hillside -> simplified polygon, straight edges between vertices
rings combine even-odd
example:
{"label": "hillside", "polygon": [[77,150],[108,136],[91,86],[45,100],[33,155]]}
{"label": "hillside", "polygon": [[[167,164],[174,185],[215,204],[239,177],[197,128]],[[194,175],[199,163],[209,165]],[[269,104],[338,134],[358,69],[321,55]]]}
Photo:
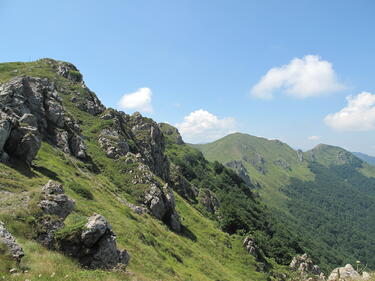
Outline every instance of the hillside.
{"label": "hillside", "polygon": [[[85,84],[82,75],[73,64],[43,58],[32,63],[0,63],[0,220],[8,231],[0,231],[13,244],[15,240],[23,250],[25,256],[18,254],[19,265],[14,259],[15,254],[5,247],[0,246],[0,270],[4,279],[19,280],[49,280],[53,277],[60,280],[279,280],[293,275],[287,267],[294,255],[305,251],[295,236],[276,220],[243,180],[231,170],[218,163],[209,163],[199,151],[184,144],[175,128],[156,122],[137,113],[130,115],[105,107]],[[10,276],[9,270],[14,267],[17,273]]]}
{"label": "hillside", "polygon": [[301,238],[302,242],[325,269],[341,263],[353,262],[357,260],[363,261],[374,269],[375,261],[372,254],[375,250],[372,235],[375,230],[373,213],[375,185],[375,169],[344,149],[337,147],[325,145],[319,145],[313,149],[304,153],[293,149],[277,140],[269,140],[243,134],[232,134],[212,143],[194,146],[202,151],[206,158],[212,161],[216,160],[227,165],[232,161],[240,161],[246,169],[251,180],[257,187],[257,191],[279,219],[289,229],[293,229]]}

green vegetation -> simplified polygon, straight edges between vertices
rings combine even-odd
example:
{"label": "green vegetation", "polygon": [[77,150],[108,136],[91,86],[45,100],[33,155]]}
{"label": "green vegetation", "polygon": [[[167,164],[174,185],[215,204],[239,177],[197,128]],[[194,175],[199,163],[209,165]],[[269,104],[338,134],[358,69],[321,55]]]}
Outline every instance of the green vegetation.
{"label": "green vegetation", "polygon": [[[375,268],[375,261],[372,254],[375,250],[373,235],[375,230],[373,206],[375,202],[375,169],[344,149],[337,147],[325,145],[320,145],[309,151],[298,155],[296,151],[281,142],[242,134],[232,134],[212,143],[203,145],[193,145],[201,150],[207,159],[224,163],[234,160],[241,160],[248,171],[252,181],[257,187],[257,191],[270,208],[272,212],[284,226],[300,238],[300,243],[313,258],[327,272],[338,266],[360,260],[368,264],[369,268]],[[263,171],[258,169],[261,164]],[[260,164],[259,156],[263,159]]]}
{"label": "green vegetation", "polygon": [[214,192],[221,203],[218,213],[217,220],[222,230],[230,234],[236,233],[244,235],[249,234],[253,236],[268,258],[274,258],[279,264],[289,264],[293,256],[297,253],[301,253],[302,249],[296,237],[280,224],[275,221],[265,206],[260,203],[255,197],[249,186],[245,185],[241,178],[233,171],[225,167],[217,161],[212,163],[208,162],[200,151],[187,145],[179,145],[169,141],[167,147],[167,154],[171,161],[180,167],[185,177],[194,185],[200,189],[208,189]]}
{"label": "green vegetation", "polygon": [[[61,96],[65,109],[70,116],[79,122],[88,148],[89,159],[84,163],[44,142],[31,169],[20,164],[14,165],[7,165],[0,163],[0,192],[5,192],[0,201],[0,218],[22,246],[25,252],[25,257],[19,266],[19,271],[28,271],[12,278],[7,270],[11,265],[4,252],[0,252],[0,270],[3,269],[0,278],[16,280],[51,280],[52,276],[58,280],[140,280],[268,280],[287,271],[285,267],[278,265],[275,260],[285,263],[296,250],[287,248],[290,243],[289,233],[280,232],[276,223],[267,220],[272,218],[265,208],[254,198],[249,190],[235,174],[221,165],[208,163],[198,151],[187,146],[179,147],[168,151],[169,156],[178,162],[179,156],[185,157],[184,173],[196,186],[213,189],[225,203],[220,211],[221,219],[211,218],[200,208],[192,205],[176,193],[176,207],[183,225],[182,234],[175,234],[162,222],[147,214],[138,215],[122,203],[123,199],[136,204],[144,187],[140,184],[132,184],[130,172],[137,173],[134,164],[128,163],[122,158],[115,160],[108,158],[96,142],[101,129],[112,126],[112,120],[104,120],[80,110],[77,106],[87,98],[88,93],[81,88],[80,84],[57,75],[50,60],[45,59],[28,63],[0,63],[0,82],[4,82],[15,76],[26,75],[37,77],[45,77],[57,83],[64,92]],[[76,202],[76,210],[65,220],[66,226],[55,234],[58,239],[73,235],[84,226],[85,218],[99,212],[109,220],[117,237],[118,247],[127,249],[132,257],[126,272],[91,271],[81,268],[76,261],[57,252],[47,250],[33,240],[38,227],[39,209],[37,205],[42,186],[50,179],[63,183],[66,194]],[[269,272],[258,272],[259,264],[242,246],[243,235],[247,232],[252,232],[264,245],[266,255],[275,259],[268,259],[268,263],[272,266]],[[276,253],[276,243],[283,244],[282,253]],[[137,152],[137,146],[129,140],[131,151]],[[81,93],[73,103],[73,94],[77,91]],[[237,211],[232,205],[237,204],[243,206]],[[210,174],[205,182],[205,172]],[[267,239],[272,240],[269,247]],[[244,194],[243,199],[237,193]],[[228,232],[221,231],[220,227]]]}

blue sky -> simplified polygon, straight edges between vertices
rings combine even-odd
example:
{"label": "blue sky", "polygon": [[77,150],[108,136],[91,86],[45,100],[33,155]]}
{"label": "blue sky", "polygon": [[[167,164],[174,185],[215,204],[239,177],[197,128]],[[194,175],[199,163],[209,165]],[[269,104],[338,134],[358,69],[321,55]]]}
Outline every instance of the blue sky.
{"label": "blue sky", "polygon": [[[206,142],[233,131],[238,131],[281,140],[296,148],[309,149],[319,143],[326,143],[375,155],[375,53],[375,16],[375,2],[371,0],[335,1],[302,0],[294,1],[220,1],[216,0],[164,1],[160,0],[114,1],[38,1],[0,0],[0,26],[1,30],[0,61],[28,61],[48,57],[72,62],[80,69],[88,86],[96,93],[106,106],[122,109],[128,113],[138,110],[160,122],[168,122],[179,127],[188,141]],[[254,95],[254,86],[260,83],[261,89]],[[308,55],[315,60],[315,64],[308,61]],[[265,98],[270,92],[273,98]],[[350,102],[345,98],[352,95]]]}

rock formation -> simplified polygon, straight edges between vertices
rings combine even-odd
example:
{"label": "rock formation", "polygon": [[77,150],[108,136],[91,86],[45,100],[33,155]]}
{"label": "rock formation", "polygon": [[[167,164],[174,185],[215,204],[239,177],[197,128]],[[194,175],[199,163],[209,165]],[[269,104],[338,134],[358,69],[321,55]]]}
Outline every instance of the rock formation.
{"label": "rock formation", "polygon": [[10,254],[11,254],[12,258],[18,262],[20,262],[24,254],[23,250],[19,244],[18,244],[14,238],[5,227],[4,223],[0,221],[0,244],[1,244],[5,245],[8,249]]}
{"label": "rock formation", "polygon": [[99,214],[95,214],[88,218],[87,222],[82,229],[71,234],[71,235],[62,238],[57,241],[57,248],[62,251],[67,255],[71,256],[79,260],[80,264],[88,268],[93,269],[101,268],[104,269],[110,269],[120,265],[121,266],[126,266],[129,262],[130,256],[126,250],[120,250],[117,248],[116,237],[111,226],[105,218]]}
{"label": "rock formation", "polygon": [[140,184],[146,187],[144,193],[139,200],[150,212],[153,216],[169,225],[174,231],[179,232],[181,227],[179,216],[175,208],[175,201],[172,189],[170,188],[168,184],[162,185],[155,177],[148,166],[141,161],[142,157],[140,154],[136,155],[128,153],[125,158],[126,163],[132,163],[137,165],[137,172],[133,174],[132,184]]}
{"label": "rock formation", "polygon": [[328,281],[338,281],[357,280],[367,280],[371,279],[371,277],[367,272],[363,272],[361,276],[356,270],[355,270],[351,264],[348,264],[344,267],[342,267],[336,268],[332,271],[327,280]]}
{"label": "rock formation", "polygon": [[0,158],[4,161],[9,158],[18,158],[30,165],[39,150],[42,140],[48,141],[60,148],[64,153],[69,153],[78,158],[84,159],[86,156],[86,147],[80,132],[79,125],[69,116],[65,112],[62,101],[57,92],[55,84],[46,79],[27,77],[17,77],[0,86]]}
{"label": "rock formation", "polygon": [[319,266],[315,265],[309,256],[305,253],[306,254],[295,256],[290,264],[290,268],[294,271],[297,271],[301,273],[301,275],[311,274],[314,275],[318,275],[318,277],[321,273]]}
{"label": "rock formation", "polygon": [[243,161],[238,160],[234,160],[234,161],[227,162],[225,165],[230,168],[234,169],[239,176],[246,184],[251,185],[251,180],[247,171],[245,167],[242,162]]}

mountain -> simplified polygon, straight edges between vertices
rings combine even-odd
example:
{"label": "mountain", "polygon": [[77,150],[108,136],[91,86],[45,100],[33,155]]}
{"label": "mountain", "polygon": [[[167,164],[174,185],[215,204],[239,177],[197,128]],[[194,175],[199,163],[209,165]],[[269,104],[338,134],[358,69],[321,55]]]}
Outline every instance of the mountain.
{"label": "mountain", "polygon": [[[185,144],[175,128],[167,124],[159,124],[137,113],[130,115],[104,106],[93,92],[85,84],[81,73],[73,64],[49,59],[25,63],[20,62],[0,64],[0,273],[5,280],[119,280],[284,280],[294,275],[287,266],[295,255],[307,251],[296,233],[286,228],[257,197],[255,184],[245,181],[232,170],[217,162],[209,162],[200,151]],[[258,159],[257,166],[266,175],[279,166],[289,171],[284,161],[293,161],[287,157],[293,150],[276,141],[274,145],[285,150],[276,162],[269,166]],[[296,156],[292,165],[299,174],[309,177],[312,173],[305,163],[299,163]]]}
{"label": "mountain", "polygon": [[375,250],[373,236],[375,229],[374,216],[375,196],[375,168],[369,165],[351,153],[341,148],[322,144],[307,152],[296,151],[282,142],[236,133],[225,137],[209,144],[195,145],[210,161],[217,161],[229,166],[232,161],[240,162],[245,167],[253,185],[256,186],[256,190],[271,209],[274,215],[290,230],[298,234],[303,244],[313,256],[325,269],[344,262],[363,261],[374,269],[375,261],[372,254]]}
{"label": "mountain", "polygon": [[351,152],[355,155],[362,160],[366,162],[371,165],[375,165],[375,157],[359,152]]}

